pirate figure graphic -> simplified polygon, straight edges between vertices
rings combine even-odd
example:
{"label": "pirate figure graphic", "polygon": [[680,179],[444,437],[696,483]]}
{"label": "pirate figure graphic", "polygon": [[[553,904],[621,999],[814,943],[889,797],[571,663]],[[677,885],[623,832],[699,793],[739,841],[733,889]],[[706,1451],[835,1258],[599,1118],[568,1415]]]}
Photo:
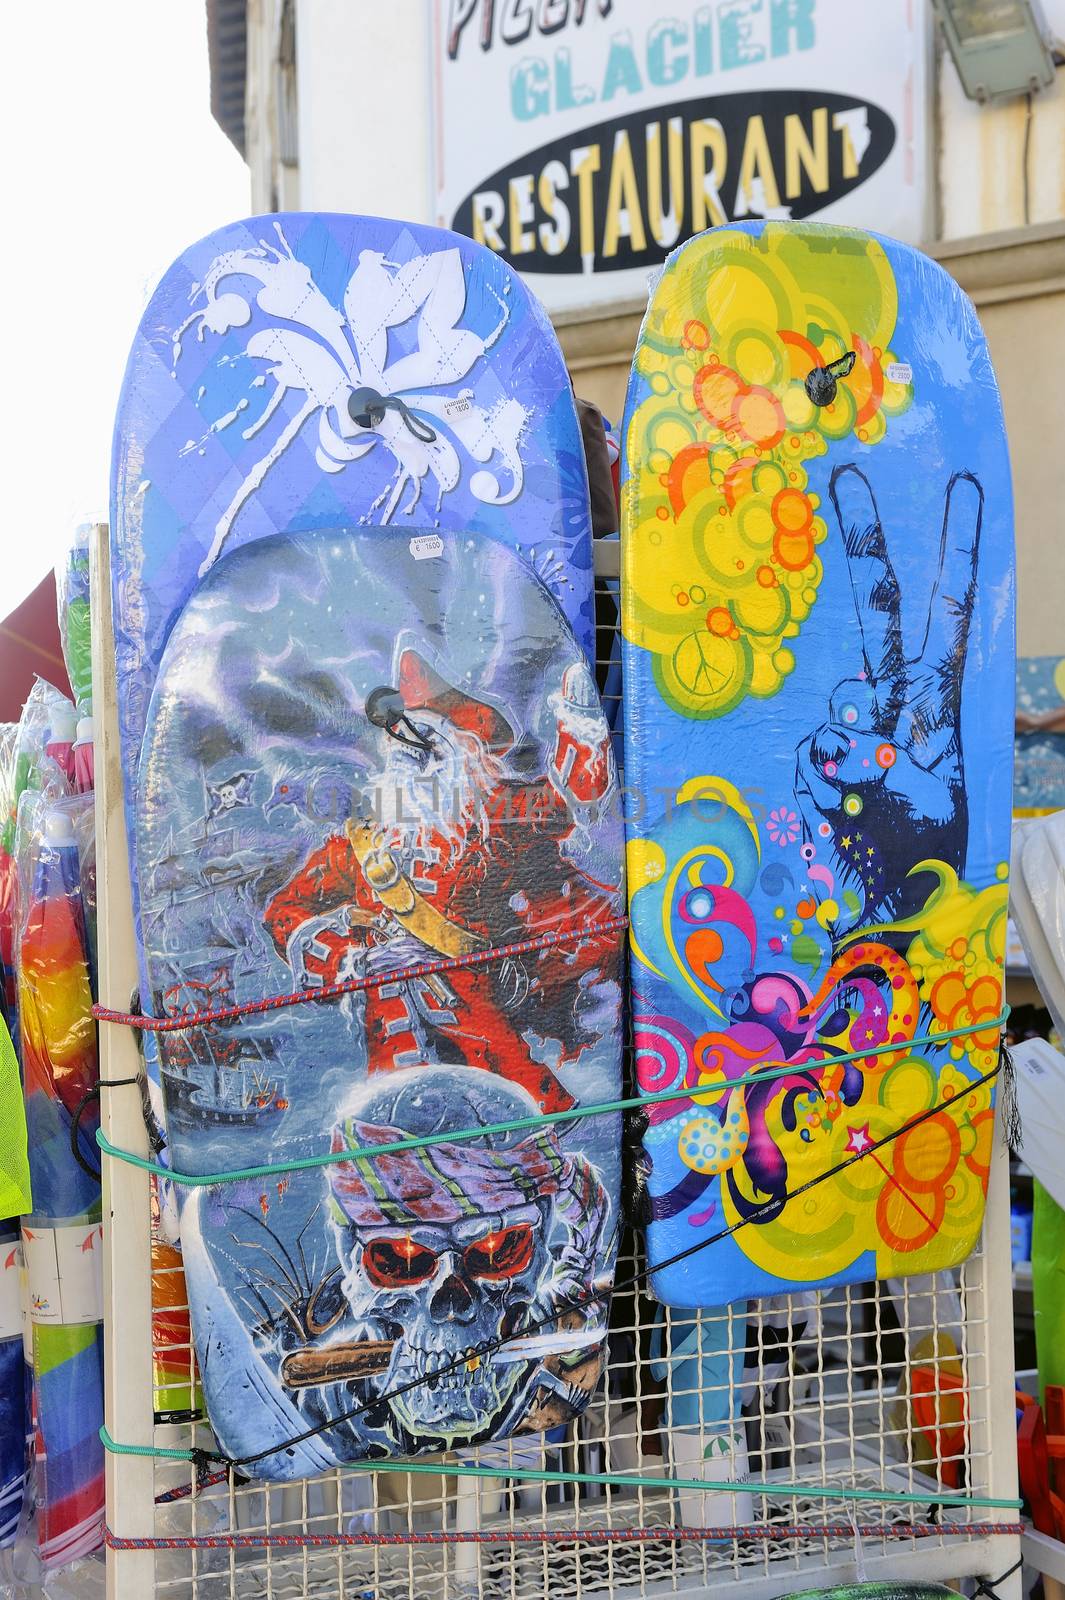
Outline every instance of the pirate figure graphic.
{"label": "pirate figure graphic", "polygon": [[[589,817],[613,798],[614,777],[605,722],[594,708],[591,678],[583,662],[569,666],[549,701],[557,732],[545,771],[529,771],[534,741],[521,738],[504,710],[449,683],[415,647],[398,649],[394,685],[376,685],[365,697],[366,718],[379,731],[380,765],[364,793],[369,806],[338,828],[268,903],[264,922],[275,947],[302,986],[324,985],[362,974],[385,979],[365,991],[363,1022],[371,1073],[430,1062],[487,1069],[510,1078],[546,1111],[565,1111],[574,1103],[559,1074],[597,1043],[602,1030],[602,983],[619,980],[620,946],[614,921],[620,909],[617,867],[598,875],[596,855],[581,849]],[[545,934],[564,937],[533,950],[520,948]],[[439,968],[405,981],[404,968]]]}

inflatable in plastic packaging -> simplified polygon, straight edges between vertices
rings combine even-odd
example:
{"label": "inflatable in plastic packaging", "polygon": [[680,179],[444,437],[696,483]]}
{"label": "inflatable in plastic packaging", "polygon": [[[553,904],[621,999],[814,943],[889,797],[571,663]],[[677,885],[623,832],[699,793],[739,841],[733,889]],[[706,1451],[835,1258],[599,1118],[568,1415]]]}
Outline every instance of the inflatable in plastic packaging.
{"label": "inflatable in plastic packaging", "polygon": [[89,582],[89,546],[92,524],[82,523],[76,529],[64,560],[56,568],[58,619],[65,666],[78,708],[89,710],[92,701],[91,626]]}
{"label": "inflatable in plastic packaging", "polygon": [[22,1507],[26,1473],[27,1437],[30,1412],[28,1371],[24,1351],[20,1287],[21,1255],[17,1222],[2,1222],[0,1226],[0,1551],[14,1545]]}
{"label": "inflatable in plastic packaging", "polygon": [[1065,813],[1060,812],[1014,821],[1012,840],[1011,914],[1032,973],[1060,1037],[1065,1037],[1065,878]]}
{"label": "inflatable in plastic packaging", "polygon": [[102,1334],[100,1288],[100,1188],[94,1138],[99,1109],[92,1093],[98,1076],[91,965],[93,809],[90,797],[59,798],[29,789],[20,801],[17,849],[20,880],[20,920],[17,952],[19,1013],[33,1206],[22,1222],[22,1245],[27,1271],[34,1394],[33,1467],[34,1523],[39,1563],[49,1572],[99,1548],[103,1538],[104,1466],[99,1431],[103,1418]]}

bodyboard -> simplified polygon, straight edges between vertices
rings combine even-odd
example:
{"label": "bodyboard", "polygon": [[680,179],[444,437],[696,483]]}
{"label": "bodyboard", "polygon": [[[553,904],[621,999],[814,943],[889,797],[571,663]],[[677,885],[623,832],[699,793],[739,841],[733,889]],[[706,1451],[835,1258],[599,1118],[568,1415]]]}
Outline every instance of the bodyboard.
{"label": "bodyboard", "polygon": [[[474,535],[351,529],[266,537],[225,555],[202,580],[168,637],[149,711],[135,795],[147,1011],[189,1021],[157,1036],[171,1161],[178,1172],[209,1176],[353,1151],[352,1160],[184,1191],[180,1227],[192,1323],[207,1410],[223,1450],[268,1478],[300,1477],[340,1462],[445,1449],[552,1427],[582,1409],[599,1378],[618,1227],[619,1119],[615,1113],[568,1120],[569,1111],[617,1099],[621,1084],[622,828],[608,731],[585,657],[547,589],[510,550]],[[300,999],[223,1022],[192,1019],[278,996]],[[412,1138],[426,1146],[367,1159],[354,1152]],[[461,1143],[433,1142],[443,1131],[488,1129]],[[468,1350],[505,1340],[500,1352],[460,1360]]]}
{"label": "bodyboard", "polygon": [[295,212],[232,223],[192,245],[169,267],[144,311],[129,358],[116,419],[112,472],[112,586],[119,706],[129,828],[132,836],[132,782],[161,651],[182,608],[219,556],[265,536],[364,523],[463,532],[497,539],[519,551],[555,595],[591,661],[594,647],[591,538],[586,468],[572,389],[559,345],[545,313],[518,277],[492,251],[444,230],[363,216]]}
{"label": "bodyboard", "polygon": [[673,253],[655,284],[636,352],[625,413],[622,506],[627,830],[637,1068],[642,1091],[682,1094],[649,1107],[650,1260],[657,1294],[676,1306],[714,1305],[789,1289],[931,1272],[964,1259],[981,1230],[992,1136],[1007,904],[1013,709],[1013,559],[1011,485],[1001,407],[986,343],[970,303],[940,266],[893,240],[829,226],[750,222],[705,233]]}

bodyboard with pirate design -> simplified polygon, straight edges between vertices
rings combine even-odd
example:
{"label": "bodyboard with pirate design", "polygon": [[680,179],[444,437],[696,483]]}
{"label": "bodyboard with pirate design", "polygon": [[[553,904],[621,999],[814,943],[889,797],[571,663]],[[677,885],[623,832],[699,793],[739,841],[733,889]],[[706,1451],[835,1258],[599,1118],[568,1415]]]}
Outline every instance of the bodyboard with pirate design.
{"label": "bodyboard with pirate design", "polygon": [[192,245],[169,268],[146,307],[130,354],[116,421],[112,479],[112,565],[120,724],[131,835],[135,762],[163,646],[184,604],[220,557],[264,536],[342,526],[377,525],[493,538],[518,551],[554,594],[590,660],[594,649],[590,509],[579,423],[564,359],[546,314],[515,273],[489,249],[445,230],[362,216],[297,212],[232,223]]}
{"label": "bodyboard with pirate design", "polygon": [[915,251],[876,235],[812,224],[748,223],[710,231],[675,251],[655,285],[635,355],[625,415],[622,505],[626,768],[634,1023],[641,1088],[691,1093],[649,1109],[650,1260],[659,1297],[686,1308],[805,1287],[933,1271],[964,1259],[980,1231],[991,1148],[1007,903],[1013,691],[1013,551],[1010,477],[1001,408],[986,343],[970,303],[941,268]]}
{"label": "bodyboard with pirate design", "polygon": [[[335,1153],[336,1163],[185,1191],[179,1224],[206,1410],[223,1450],[268,1478],[295,1478],[347,1461],[438,1451],[555,1425],[587,1403],[602,1359],[618,1228],[619,1122],[616,1114],[569,1119],[576,1108],[615,1100],[620,1092],[622,918],[621,821],[608,732],[585,655],[548,590],[510,550],[472,535],[352,528],[266,536],[220,556],[184,607],[162,652],[134,788],[146,1012],[186,1022],[156,1036],[171,1164],[183,1174],[226,1173]],[[300,1003],[203,1023],[197,1016],[280,996]],[[362,1151],[414,1141],[414,1146],[367,1158]],[[463,1128],[477,1136],[450,1144],[437,1136]]]}

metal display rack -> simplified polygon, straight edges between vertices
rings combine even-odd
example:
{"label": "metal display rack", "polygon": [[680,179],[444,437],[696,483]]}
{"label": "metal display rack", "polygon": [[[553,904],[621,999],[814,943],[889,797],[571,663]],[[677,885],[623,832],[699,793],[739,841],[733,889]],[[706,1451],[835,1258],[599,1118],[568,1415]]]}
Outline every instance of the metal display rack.
{"label": "metal display rack", "polygon": [[[730,1350],[743,1354],[743,1384],[703,1388],[696,1405],[747,1438],[749,1486],[675,1488],[723,1436],[719,1424],[696,1429],[682,1460],[667,1427],[662,1367],[651,1357],[655,1322],[672,1317],[639,1292],[614,1300],[609,1367],[592,1408],[558,1440],[527,1437],[402,1470],[342,1470],[284,1487],[198,1478],[188,1461],[151,1458],[151,1450],[211,1446],[209,1428],[156,1423],[152,1330],[151,1183],[149,1173],[111,1159],[104,1162],[106,1423],[110,1436],[147,1453],[107,1457],[108,1600],[305,1600],[355,1596],[362,1600],[581,1600],[595,1596],[703,1596],[727,1583],[753,1599],[870,1578],[942,1582],[1004,1574],[1019,1558],[1017,1535],[986,1530],[1015,1523],[1017,1511],[972,1503],[1016,1498],[1007,1149],[997,1134],[983,1241],[959,1273],[774,1298],[700,1314],[701,1336],[726,1330]],[[137,983],[117,729],[106,529],[98,529],[93,551],[100,997],[102,1005],[124,1010]],[[124,1086],[102,1094],[102,1127],[113,1144],[148,1157],[138,1091]],[[106,1081],[136,1076],[140,1057],[130,1028],[102,1028],[101,1075]],[[595,574],[611,605],[616,594],[618,544],[598,545]],[[163,1350],[156,1328],[155,1354],[193,1361],[189,1348]],[[1017,1575],[997,1586],[1000,1600],[1020,1595]],[[631,1241],[618,1278],[639,1266]],[[614,637],[600,627],[600,653],[609,658]],[[916,1426],[919,1392],[925,1406],[923,1430]],[[625,1475],[632,1484],[586,1481]]]}

